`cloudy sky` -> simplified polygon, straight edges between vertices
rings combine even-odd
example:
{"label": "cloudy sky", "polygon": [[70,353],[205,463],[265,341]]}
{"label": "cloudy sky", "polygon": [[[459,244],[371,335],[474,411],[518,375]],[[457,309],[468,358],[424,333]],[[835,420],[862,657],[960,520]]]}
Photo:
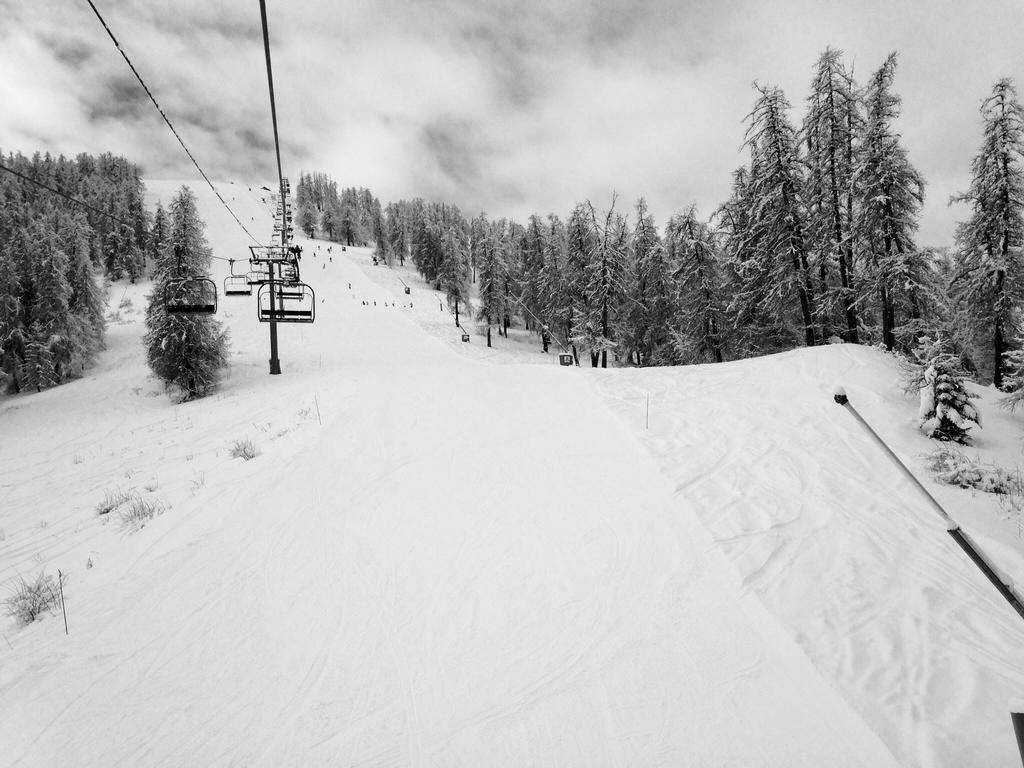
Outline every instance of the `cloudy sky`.
{"label": "cloudy sky", "polygon": [[[753,81],[781,86],[793,105],[792,120],[801,120],[813,65],[826,46],[841,49],[862,83],[893,49],[900,53],[896,90],[903,97],[902,133],[912,161],[929,182],[919,241],[931,245],[947,245],[965,208],[947,205],[949,197],[969,184],[969,164],[980,143],[979,104],[1000,76],[1024,82],[1024,0],[702,0],[489,2],[485,0],[267,0],[285,175],[320,169],[347,186],[367,186],[383,201],[416,196],[459,204],[465,212],[522,218],[531,212],[564,214],[584,198],[606,206],[614,190],[626,206],[643,195],[659,221],[693,203],[707,216],[728,196],[731,171],[743,163],[744,118],[754,102]],[[147,99],[84,0],[0,0],[0,149],[60,153],[115,151],[139,162],[151,178],[193,178],[195,171]],[[181,135],[211,178],[264,183],[275,174],[258,0],[94,0]]]}

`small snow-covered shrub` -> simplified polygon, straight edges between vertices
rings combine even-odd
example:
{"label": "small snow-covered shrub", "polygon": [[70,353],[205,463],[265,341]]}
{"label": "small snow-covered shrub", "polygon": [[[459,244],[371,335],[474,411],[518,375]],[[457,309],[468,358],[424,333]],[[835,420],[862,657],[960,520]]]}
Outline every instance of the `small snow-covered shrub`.
{"label": "small snow-covered shrub", "polygon": [[925,464],[928,470],[941,482],[965,488],[970,488],[984,492],[1005,495],[1024,493],[1021,476],[1018,471],[1009,471],[993,464],[985,464],[976,458],[971,458],[950,446],[942,447],[925,457]]}
{"label": "small snow-covered shrub", "polygon": [[96,511],[98,515],[105,515],[116,510],[131,500],[135,496],[130,490],[114,489],[106,489],[104,492],[104,498],[97,506]]}
{"label": "small snow-covered shrub", "polygon": [[1004,378],[1003,389],[1007,394],[1000,401],[1001,406],[1011,411],[1015,411],[1024,401],[1024,349],[1004,353],[1004,359],[1010,370]]}
{"label": "small snow-covered shrub", "polygon": [[974,427],[980,427],[980,414],[970,401],[978,396],[967,391],[963,381],[966,375],[956,357],[941,339],[934,340],[926,336],[921,338],[919,346],[912,351],[914,361],[908,361],[904,375],[907,389],[917,388],[919,397],[918,425],[929,438],[966,444],[971,440],[967,432]]}
{"label": "small snow-covered shrub", "polygon": [[134,497],[120,510],[120,516],[123,527],[138,530],[142,528],[153,518],[164,511],[163,505],[157,500]]}
{"label": "small snow-covered shrub", "polygon": [[251,460],[260,453],[250,439],[240,440],[235,442],[231,449],[230,454],[232,458],[241,458],[245,460]]}
{"label": "small snow-covered shrub", "polygon": [[58,603],[57,589],[52,576],[47,575],[42,570],[33,581],[26,581],[24,577],[19,576],[14,586],[11,594],[5,601],[8,614],[16,618],[21,624],[26,625],[31,623],[44,613],[55,608]]}

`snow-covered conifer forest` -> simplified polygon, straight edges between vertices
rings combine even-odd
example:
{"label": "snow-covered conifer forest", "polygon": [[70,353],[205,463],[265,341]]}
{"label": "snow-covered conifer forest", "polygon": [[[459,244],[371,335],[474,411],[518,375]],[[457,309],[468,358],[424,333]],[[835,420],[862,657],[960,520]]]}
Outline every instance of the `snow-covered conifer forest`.
{"label": "snow-covered conifer forest", "polygon": [[[1021,478],[1024,382],[1024,116],[1011,78],[979,94],[974,142],[960,148],[971,177],[958,198],[968,212],[950,244],[917,242],[927,183],[901,133],[900,57],[893,53],[869,68],[828,47],[808,71],[805,94],[758,81],[727,152],[742,149],[726,200],[658,201],[673,211],[658,222],[646,198],[577,199],[563,210],[515,218],[419,196],[383,202],[348,173],[300,169],[291,178],[209,179],[196,157],[194,178],[153,178],[115,147],[69,159],[43,145],[0,154],[0,580],[6,612],[0,622],[0,764],[14,766],[527,766],[1017,766],[1010,702],[1024,697],[1024,608],[1024,489]],[[989,575],[962,548],[974,544]]]}

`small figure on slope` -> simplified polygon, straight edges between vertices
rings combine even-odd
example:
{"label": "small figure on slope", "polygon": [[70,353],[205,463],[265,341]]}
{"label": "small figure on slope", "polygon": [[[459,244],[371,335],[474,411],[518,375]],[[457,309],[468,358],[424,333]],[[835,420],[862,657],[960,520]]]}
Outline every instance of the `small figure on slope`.
{"label": "small figure on slope", "polygon": [[975,426],[980,427],[980,415],[970,400],[979,397],[966,391],[964,383],[965,374],[956,356],[944,348],[941,341],[922,336],[920,346],[912,351],[920,366],[919,392],[920,400],[918,423],[924,433],[933,439],[967,444],[971,440],[967,432]]}

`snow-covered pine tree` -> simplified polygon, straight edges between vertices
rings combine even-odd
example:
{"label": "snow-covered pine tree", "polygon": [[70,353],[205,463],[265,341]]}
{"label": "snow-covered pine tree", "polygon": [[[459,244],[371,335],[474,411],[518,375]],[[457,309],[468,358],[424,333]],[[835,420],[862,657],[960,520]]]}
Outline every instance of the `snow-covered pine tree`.
{"label": "snow-covered pine tree", "polygon": [[669,274],[666,253],[645,200],[641,197],[636,206],[636,221],[627,244],[622,277],[622,294],[618,311],[619,322],[616,334],[623,342],[622,354],[634,356],[637,365],[649,365],[662,355],[670,340],[670,329],[675,311],[674,291]]}
{"label": "snow-covered pine tree", "polygon": [[1001,399],[1000,404],[1004,407],[1012,411],[1016,410],[1024,401],[1024,349],[1018,349],[1004,353],[1004,370],[1003,389],[1007,394]]}
{"label": "snow-covered pine tree", "polygon": [[984,137],[981,149],[971,162],[972,182],[968,191],[954,199],[971,204],[971,218],[959,226],[956,235],[960,271],[953,283],[954,294],[966,310],[976,332],[991,339],[992,382],[999,388],[1003,388],[1007,362],[1005,356],[1024,296],[1024,195],[1024,115],[1011,80],[1004,78],[995,84],[992,95],[983,102],[981,112],[984,124]]}
{"label": "snow-covered pine tree", "polygon": [[455,315],[456,325],[461,325],[460,312],[467,313],[469,309],[469,280],[468,247],[465,228],[454,221],[443,235],[442,245],[443,253],[437,277],[441,289],[445,292],[447,304]]}
{"label": "snow-covered pine tree", "polygon": [[532,330],[539,333],[541,329],[536,327],[533,318],[543,315],[541,277],[544,264],[544,225],[539,215],[533,214],[529,216],[520,247],[520,256],[519,273],[521,277],[518,294],[525,308],[524,319],[528,330]]}
{"label": "snow-covered pine tree", "polygon": [[861,299],[866,302],[872,293],[878,296],[881,324],[881,340],[888,350],[896,345],[897,309],[902,308],[903,319],[914,319],[916,310],[911,296],[905,292],[899,277],[914,269],[907,262],[915,257],[916,249],[913,239],[924,194],[924,180],[911,164],[893,125],[900,113],[900,98],[891,91],[896,66],[896,54],[892,53],[870,79],[865,95],[866,120],[859,158],[854,171],[854,182],[859,199],[858,213],[855,228],[861,251],[866,255],[865,280],[866,294]]}
{"label": "snow-covered pine tree", "polygon": [[400,204],[390,203],[385,208],[384,236],[387,242],[387,246],[393,259],[397,258],[400,265],[404,265],[408,244],[408,239],[405,227],[405,218]]}
{"label": "snow-covered pine tree", "polygon": [[37,389],[56,385],[65,376],[72,354],[69,338],[71,286],[68,279],[69,257],[60,246],[57,236],[59,213],[52,209],[49,214],[34,221],[29,228],[32,283],[31,327],[29,331],[26,354],[31,346],[37,349],[32,363],[33,377],[29,382],[30,387]]}
{"label": "snow-covered pine tree", "polygon": [[922,337],[918,346],[912,351],[916,364],[916,383],[919,393],[918,425],[929,438],[966,444],[970,441],[969,430],[976,426],[980,428],[981,420],[978,411],[970,401],[978,396],[968,392],[964,384],[964,373],[956,357],[941,340]]}
{"label": "snow-covered pine tree", "polygon": [[24,347],[21,318],[21,283],[16,263],[13,257],[13,240],[8,240],[0,245],[0,385],[16,392],[20,390],[20,364]]}
{"label": "snow-covered pine tree", "polygon": [[572,211],[566,225],[566,264],[563,273],[564,296],[566,304],[563,320],[566,336],[572,346],[573,356],[578,361],[577,343],[587,347],[594,330],[586,327],[587,319],[590,313],[588,293],[584,290],[586,282],[586,270],[597,249],[597,236],[592,220],[591,211],[587,205],[580,203]]}
{"label": "snow-covered pine tree", "polygon": [[71,348],[71,359],[66,373],[70,376],[82,375],[85,367],[104,346],[106,296],[104,289],[97,281],[96,273],[90,259],[89,230],[87,222],[79,211],[65,217],[60,230],[57,234],[61,249],[68,255],[68,280],[70,288],[68,337]]}
{"label": "snow-covered pine tree", "polygon": [[538,286],[540,309],[539,317],[548,325],[553,336],[565,339],[569,336],[566,324],[571,308],[571,303],[567,298],[563,274],[563,269],[567,261],[567,251],[566,228],[560,218],[553,214],[549,214],[546,221],[543,239],[543,266],[540,273]]}
{"label": "snow-covered pine tree", "polygon": [[678,293],[678,310],[673,341],[677,360],[684,363],[722,362],[725,326],[721,296],[722,284],[715,236],[708,225],[697,218],[695,206],[691,206],[684,214],[673,216],[666,227],[665,241],[671,263],[675,265],[674,279]]}
{"label": "snow-covered pine tree", "polygon": [[779,88],[758,86],[759,97],[747,118],[750,122],[745,142],[751,153],[751,165],[746,183],[746,193],[749,206],[744,248],[746,259],[742,265],[743,293],[757,300],[763,312],[782,318],[798,309],[797,326],[802,328],[805,345],[813,346],[817,339],[815,324],[816,309],[806,237],[804,230],[805,209],[802,198],[802,170],[798,154],[796,132],[785,115],[791,106]]}
{"label": "snow-covered pine tree", "polygon": [[[854,289],[854,252],[852,231],[853,205],[853,172],[855,153],[855,136],[862,123],[854,81],[841,60],[842,52],[829,48],[822,53],[818,61],[802,133],[806,149],[804,197],[807,207],[807,236],[810,247],[818,253],[819,289],[819,314],[825,338],[838,331],[851,343],[858,343],[857,298]],[[837,308],[842,320],[833,317],[832,307]]]}
{"label": "snow-covered pine tree", "polygon": [[166,246],[169,229],[169,225],[166,212],[161,202],[158,202],[153,216],[152,223],[146,239],[145,254],[146,263],[152,268],[156,263]]}
{"label": "snow-covered pine tree", "polygon": [[153,372],[166,383],[179,387],[185,401],[204,396],[214,388],[228,360],[227,333],[218,321],[208,316],[170,314],[165,311],[164,300],[170,282],[182,276],[207,276],[212,254],[204,236],[204,225],[199,217],[194,195],[188,187],[182,187],[170,205],[168,243],[158,258],[154,274],[154,291],[150,294],[146,315],[147,332],[145,338],[148,364]]}
{"label": "snow-covered pine tree", "polygon": [[60,381],[60,376],[57,370],[52,349],[54,345],[54,340],[40,321],[36,321],[31,324],[25,344],[24,359],[22,364],[21,377],[24,387],[40,392],[44,389],[56,386]]}
{"label": "snow-covered pine tree", "polygon": [[509,314],[508,300],[505,289],[508,271],[503,240],[505,226],[504,221],[489,222],[482,213],[473,222],[474,229],[480,233],[478,245],[478,265],[479,305],[478,318],[486,322],[488,346],[491,346],[491,326],[498,323],[500,332],[502,318]]}
{"label": "snow-covered pine tree", "polygon": [[606,368],[608,351],[616,346],[613,331],[615,320],[613,313],[622,292],[622,280],[628,236],[625,219],[615,212],[615,200],[613,196],[612,204],[601,222],[589,201],[585,208],[590,221],[589,228],[593,235],[593,246],[590,252],[590,260],[586,263],[583,271],[584,282],[582,289],[585,296],[582,324],[577,326],[576,336],[590,351],[592,367]]}

